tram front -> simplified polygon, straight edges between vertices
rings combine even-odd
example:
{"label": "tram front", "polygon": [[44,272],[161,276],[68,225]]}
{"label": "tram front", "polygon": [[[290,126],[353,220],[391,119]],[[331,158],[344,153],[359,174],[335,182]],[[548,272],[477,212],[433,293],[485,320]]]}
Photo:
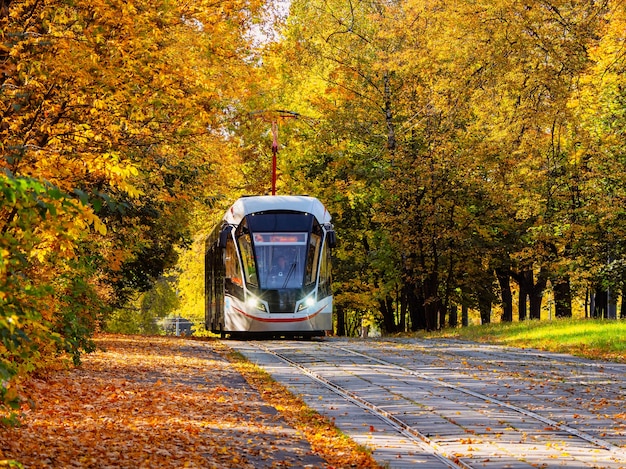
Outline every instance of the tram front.
{"label": "tram front", "polygon": [[234,331],[303,335],[323,335],[332,329],[332,304],[330,250],[334,245],[334,232],[327,212],[317,199],[306,197],[310,209],[311,200],[315,201],[314,210],[302,211],[295,209],[299,200],[285,200],[295,206],[290,209],[254,211],[243,216],[232,232],[238,250],[242,277],[239,299],[225,305],[226,329]]}

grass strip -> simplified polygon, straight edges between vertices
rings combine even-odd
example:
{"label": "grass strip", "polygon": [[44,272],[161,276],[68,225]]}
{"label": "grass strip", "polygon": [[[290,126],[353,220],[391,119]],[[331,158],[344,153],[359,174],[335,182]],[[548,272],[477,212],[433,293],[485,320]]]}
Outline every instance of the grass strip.
{"label": "grass strip", "polygon": [[458,328],[449,328],[439,331],[421,334],[426,338],[453,338],[472,341],[497,344],[571,354],[580,357],[626,363],[626,321],[616,320],[572,319],[560,319],[549,321],[526,321],[510,323],[496,323]]}

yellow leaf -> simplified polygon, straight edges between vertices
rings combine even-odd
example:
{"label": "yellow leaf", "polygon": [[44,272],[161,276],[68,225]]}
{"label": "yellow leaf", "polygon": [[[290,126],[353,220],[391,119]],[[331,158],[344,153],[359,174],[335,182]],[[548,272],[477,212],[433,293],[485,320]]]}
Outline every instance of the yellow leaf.
{"label": "yellow leaf", "polygon": [[94,227],[98,233],[102,235],[106,235],[107,233],[107,229],[105,224],[101,222],[101,221],[98,217],[94,217]]}

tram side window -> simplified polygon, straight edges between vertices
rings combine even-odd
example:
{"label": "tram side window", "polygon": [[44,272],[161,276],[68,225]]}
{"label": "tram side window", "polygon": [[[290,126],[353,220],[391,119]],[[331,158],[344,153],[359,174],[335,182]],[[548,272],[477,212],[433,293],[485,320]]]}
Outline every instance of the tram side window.
{"label": "tram side window", "polygon": [[215,311],[214,284],[214,270],[213,259],[214,251],[211,246],[205,253],[205,305],[205,325],[208,330],[212,327],[212,317]]}
{"label": "tram side window", "polygon": [[211,294],[211,309],[210,326],[212,331],[218,331],[223,323],[224,288],[224,281],[225,267],[223,261],[223,250],[214,245],[211,249],[210,258],[211,269],[210,273],[212,276],[212,285],[210,286]]}
{"label": "tram side window", "polygon": [[328,247],[328,243],[324,243],[321,255],[320,271],[319,292],[320,297],[324,297],[332,295],[331,286],[332,281],[331,270],[331,261],[330,248]]}
{"label": "tram side window", "polygon": [[248,232],[238,238],[239,247],[240,247],[244,270],[248,284],[258,286],[258,282],[256,266],[250,233]]}
{"label": "tram side window", "polygon": [[228,239],[225,250],[224,255],[224,261],[226,273],[227,287],[229,282],[230,283],[237,286],[242,287],[242,277],[240,267],[234,242],[232,239]]}
{"label": "tram side window", "polygon": [[317,278],[317,269],[319,262],[319,250],[321,239],[320,234],[316,233],[311,233],[309,247],[308,246],[307,262],[305,280],[305,284],[309,285],[316,282]]}

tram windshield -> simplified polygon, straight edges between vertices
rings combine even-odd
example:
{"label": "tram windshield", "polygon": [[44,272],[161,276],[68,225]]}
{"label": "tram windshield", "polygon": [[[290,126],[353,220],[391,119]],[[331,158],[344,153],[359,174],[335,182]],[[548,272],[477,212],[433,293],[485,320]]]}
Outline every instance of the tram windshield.
{"label": "tram windshield", "polygon": [[254,233],[254,242],[258,273],[259,286],[264,289],[302,288],[304,279],[304,269],[306,264],[307,242],[308,233]]}
{"label": "tram windshield", "polygon": [[250,286],[264,290],[301,289],[315,283],[321,242],[321,228],[310,214],[298,213],[263,213],[247,217],[238,229],[238,241],[246,283]]}

